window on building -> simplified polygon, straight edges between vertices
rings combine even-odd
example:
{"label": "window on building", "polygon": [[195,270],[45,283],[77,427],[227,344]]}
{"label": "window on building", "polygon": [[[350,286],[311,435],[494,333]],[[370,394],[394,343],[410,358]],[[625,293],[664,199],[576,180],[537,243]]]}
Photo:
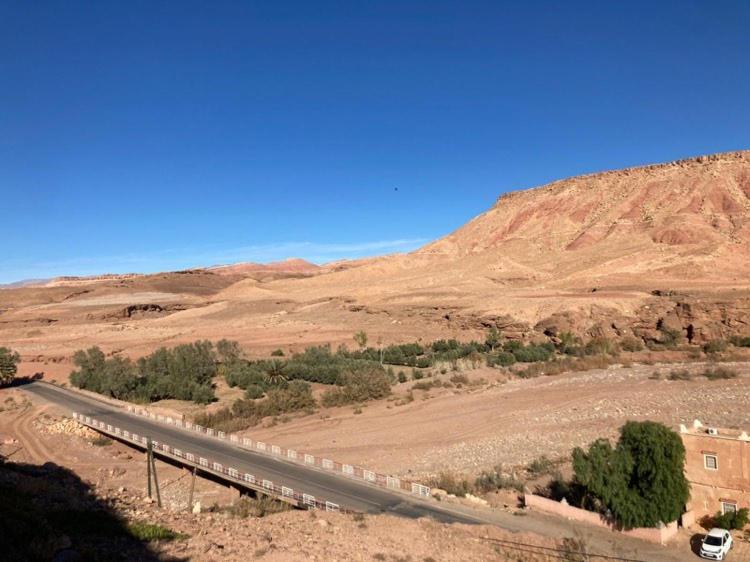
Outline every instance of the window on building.
{"label": "window on building", "polygon": [[735,502],[727,501],[722,501],[721,504],[721,508],[722,514],[731,513],[735,513],[737,510],[737,505]]}
{"label": "window on building", "polygon": [[714,454],[704,454],[704,465],[706,469],[713,470],[718,470],[718,457]]}

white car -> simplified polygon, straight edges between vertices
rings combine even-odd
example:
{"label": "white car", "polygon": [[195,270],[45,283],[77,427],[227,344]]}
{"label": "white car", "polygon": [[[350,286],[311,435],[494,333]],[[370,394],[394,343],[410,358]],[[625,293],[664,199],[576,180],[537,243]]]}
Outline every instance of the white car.
{"label": "white car", "polygon": [[702,542],[700,552],[700,556],[705,559],[716,560],[723,561],[733,545],[733,540],[731,534],[727,530],[719,528],[713,528],[707,533]]}

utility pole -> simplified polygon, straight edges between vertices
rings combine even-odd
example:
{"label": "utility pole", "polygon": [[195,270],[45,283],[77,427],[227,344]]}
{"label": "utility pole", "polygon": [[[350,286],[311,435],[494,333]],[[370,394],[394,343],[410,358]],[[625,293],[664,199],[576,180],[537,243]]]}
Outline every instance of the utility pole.
{"label": "utility pole", "polygon": [[147,454],[146,458],[147,462],[147,477],[148,481],[147,486],[149,499],[152,497],[152,485],[151,487],[152,474],[157,497],[157,506],[162,507],[161,499],[153,451],[153,445],[151,439],[147,438]]}
{"label": "utility pole", "polygon": [[147,483],[148,497],[151,498],[152,496],[151,481],[151,465],[152,447],[152,443],[149,437],[147,443],[146,459],[147,465]]}
{"label": "utility pole", "polygon": [[155,459],[152,450],[151,455],[151,459],[153,476],[155,489],[156,489],[157,500],[157,504],[161,509],[162,505],[161,498],[155,463]]}
{"label": "utility pole", "polygon": [[188,512],[192,511],[193,505],[193,499],[195,486],[196,474],[197,470],[194,466],[192,469],[191,484],[189,496],[188,507]]}

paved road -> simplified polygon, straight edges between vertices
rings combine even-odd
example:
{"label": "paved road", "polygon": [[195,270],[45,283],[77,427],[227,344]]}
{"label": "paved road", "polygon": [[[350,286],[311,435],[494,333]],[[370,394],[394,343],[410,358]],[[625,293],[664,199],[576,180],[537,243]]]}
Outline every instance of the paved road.
{"label": "paved road", "polygon": [[48,384],[32,383],[21,388],[33,395],[67,409],[96,419],[128,431],[194,454],[242,472],[254,474],[257,479],[269,479],[277,485],[290,487],[297,491],[313,495],[318,499],[337,503],[343,508],[370,513],[381,513],[386,512],[412,518],[428,516],[444,522],[479,523],[484,521],[469,514],[457,513],[436,505],[433,501],[413,498],[407,494],[395,492],[334,474],[324,472],[278,458],[246,450],[226,442],[130,414],[121,409]]}

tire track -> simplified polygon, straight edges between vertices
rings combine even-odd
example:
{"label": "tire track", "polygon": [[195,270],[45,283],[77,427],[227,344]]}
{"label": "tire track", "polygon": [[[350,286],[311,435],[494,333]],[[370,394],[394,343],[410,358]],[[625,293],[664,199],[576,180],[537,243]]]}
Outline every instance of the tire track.
{"label": "tire track", "polygon": [[29,458],[28,460],[41,463],[54,460],[53,456],[34,434],[33,430],[29,426],[37,416],[44,411],[46,407],[39,409],[32,407],[27,407],[11,424],[11,430],[14,434],[16,439],[23,445],[25,452]]}

